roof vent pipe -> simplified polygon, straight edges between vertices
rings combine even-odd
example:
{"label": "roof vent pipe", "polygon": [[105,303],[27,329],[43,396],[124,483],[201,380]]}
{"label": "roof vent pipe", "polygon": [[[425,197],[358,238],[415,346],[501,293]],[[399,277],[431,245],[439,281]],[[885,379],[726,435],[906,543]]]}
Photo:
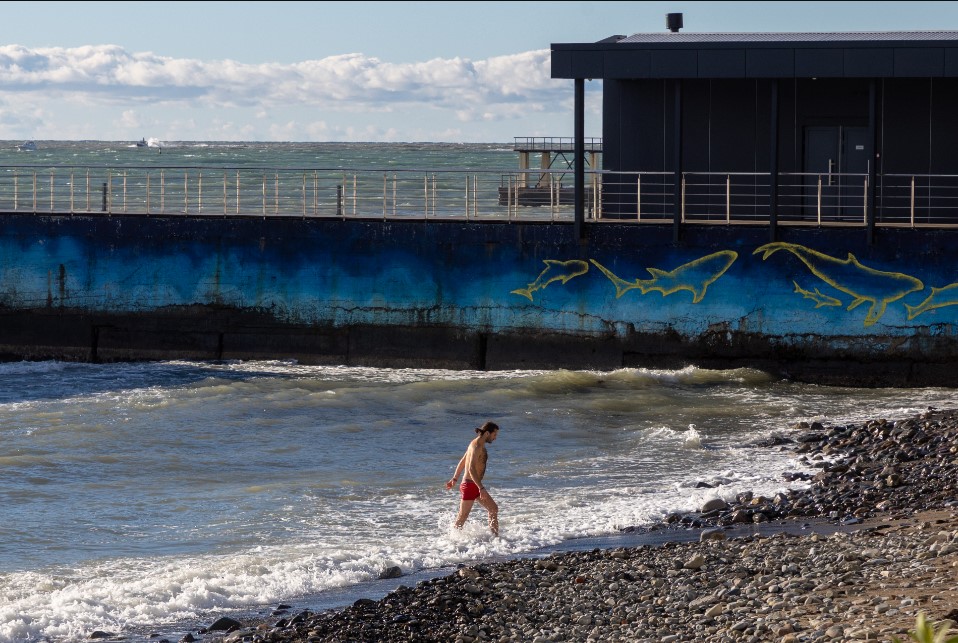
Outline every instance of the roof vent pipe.
{"label": "roof vent pipe", "polygon": [[666,16],[666,20],[667,28],[673,33],[678,33],[683,26],[683,13],[668,13]]}

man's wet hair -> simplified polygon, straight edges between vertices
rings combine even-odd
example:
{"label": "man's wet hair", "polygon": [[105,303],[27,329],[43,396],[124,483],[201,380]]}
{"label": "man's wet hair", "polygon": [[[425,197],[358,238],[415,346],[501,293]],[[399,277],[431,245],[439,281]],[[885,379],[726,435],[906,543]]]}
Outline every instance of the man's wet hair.
{"label": "man's wet hair", "polygon": [[499,426],[495,423],[490,421],[486,421],[482,426],[475,429],[475,432],[480,435],[487,432],[493,432],[499,430]]}

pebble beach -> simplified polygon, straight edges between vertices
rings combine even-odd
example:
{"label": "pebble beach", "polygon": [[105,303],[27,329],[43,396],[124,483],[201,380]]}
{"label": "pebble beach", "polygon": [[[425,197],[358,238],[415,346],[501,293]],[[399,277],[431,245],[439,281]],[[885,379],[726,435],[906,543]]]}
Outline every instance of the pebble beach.
{"label": "pebble beach", "polygon": [[797,486],[770,498],[743,492],[733,499],[713,498],[694,513],[670,515],[662,525],[624,530],[622,543],[637,543],[653,531],[658,542],[467,565],[450,574],[406,586],[402,584],[380,600],[362,599],[343,609],[315,613],[280,604],[270,618],[248,621],[223,619],[183,640],[239,642],[400,641],[523,641],[778,642],[906,640],[919,612],[932,621],[958,620],[958,410],[931,410],[914,417],[838,426],[801,423],[779,437],[752,448],[792,450],[819,473],[794,473],[782,483]]}

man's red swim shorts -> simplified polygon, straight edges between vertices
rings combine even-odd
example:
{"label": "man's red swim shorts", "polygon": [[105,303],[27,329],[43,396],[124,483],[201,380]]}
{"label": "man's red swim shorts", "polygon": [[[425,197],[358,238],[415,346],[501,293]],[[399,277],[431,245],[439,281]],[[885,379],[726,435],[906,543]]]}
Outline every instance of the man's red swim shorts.
{"label": "man's red swim shorts", "polygon": [[471,480],[464,480],[460,486],[461,498],[468,501],[475,500],[480,497],[480,490],[477,484]]}

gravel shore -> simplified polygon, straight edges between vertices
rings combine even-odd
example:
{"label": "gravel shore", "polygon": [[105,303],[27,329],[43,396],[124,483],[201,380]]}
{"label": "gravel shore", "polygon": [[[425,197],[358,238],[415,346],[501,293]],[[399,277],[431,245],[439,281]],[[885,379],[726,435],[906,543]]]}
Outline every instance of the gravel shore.
{"label": "gravel shore", "polygon": [[287,642],[352,641],[521,641],[525,642],[568,641],[732,642],[891,641],[893,636],[905,639],[920,610],[932,620],[958,619],[958,411],[931,410],[916,417],[845,426],[800,425],[783,437],[753,447],[795,450],[820,472],[812,478],[797,473],[791,478],[811,485],[767,498],[745,493],[732,500],[715,498],[695,513],[674,515],[653,530],[667,536],[669,530],[698,530],[699,541],[575,552],[466,566],[452,574],[397,589],[378,601],[363,599],[344,609],[321,613],[285,611],[264,621],[241,623],[225,619],[199,635],[202,640]]}

